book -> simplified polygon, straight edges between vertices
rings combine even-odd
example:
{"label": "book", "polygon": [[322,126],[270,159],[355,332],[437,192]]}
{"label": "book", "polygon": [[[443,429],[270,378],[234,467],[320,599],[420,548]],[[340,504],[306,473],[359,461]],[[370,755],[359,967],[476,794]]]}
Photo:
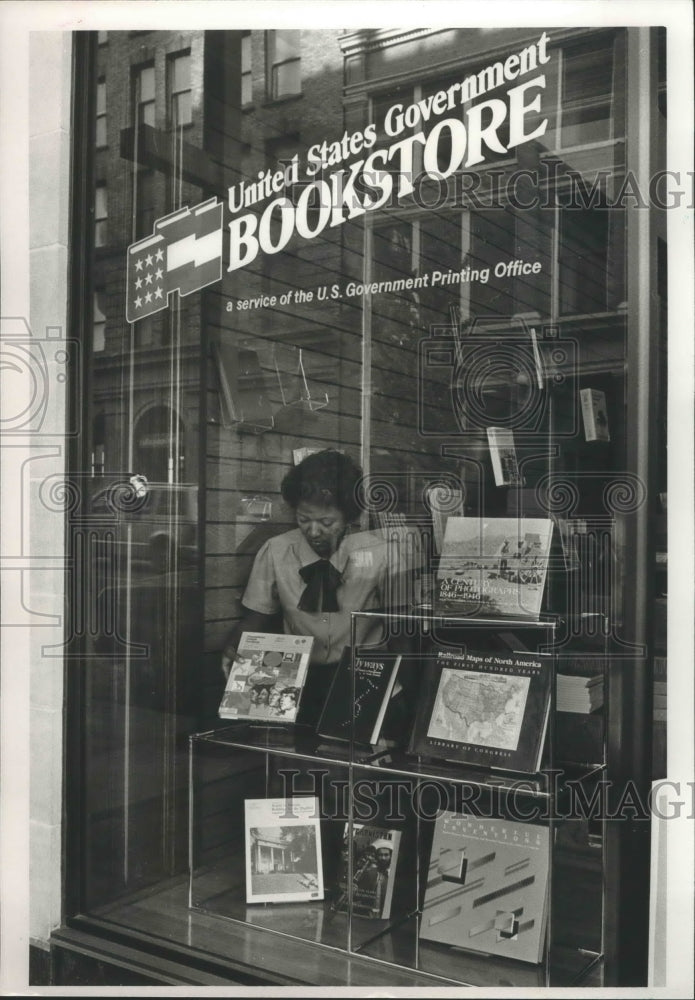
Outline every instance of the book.
{"label": "book", "polygon": [[354,701],[352,681],[352,650],[347,646],[343,652],[320,717],[317,731],[320,736],[341,740],[349,740],[351,735],[355,742],[374,745],[378,742],[383,721],[394,688],[401,659],[401,655],[385,652],[376,652],[370,656],[356,656],[354,666]]}
{"label": "book", "polygon": [[589,388],[580,389],[580,399],[582,416],[586,441],[610,441],[605,394],[603,391]]}
{"label": "book", "polygon": [[547,827],[536,824],[515,822],[504,819],[484,819],[443,810],[436,818],[420,927],[420,939],[536,964],[542,962],[546,928],[549,855],[549,832]]}
{"label": "book", "polygon": [[463,491],[445,484],[427,487],[425,491],[425,500],[432,516],[433,546],[435,555],[440,555],[442,550],[446,521],[449,516],[463,516],[464,508]]}
{"label": "book", "polygon": [[292,453],[293,465],[298,465],[306,458],[320,450],[319,448],[304,447],[292,449]]}
{"label": "book", "polygon": [[[353,823],[352,854],[352,911],[354,915],[375,919],[388,919],[390,915],[401,834],[399,830]],[[347,912],[349,908],[349,893],[348,889],[349,825],[345,823],[336,898],[332,905],[332,910]]]}
{"label": "book", "polygon": [[308,796],[288,798],[245,799],[246,895],[246,903],[287,903],[323,899],[324,893],[318,798]]}
{"label": "book", "polygon": [[507,428],[490,426],[486,429],[495,483],[495,486],[518,485],[522,482],[517,462],[513,431]]}
{"label": "book", "polygon": [[562,674],[558,673],[556,685],[556,711],[589,714],[601,708],[604,702],[603,674],[587,677]]}
{"label": "book", "polygon": [[220,718],[237,719],[257,719],[295,723],[314,637],[280,634],[244,632],[241,636],[235,657],[232,664],[218,712]]}
{"label": "book", "polygon": [[549,713],[552,670],[552,658],[525,652],[514,652],[507,655],[485,652],[451,653],[440,651],[426,662],[424,680],[409,749],[413,753],[471,764],[532,773],[540,768]]}
{"label": "book", "polygon": [[436,575],[435,612],[445,615],[481,616],[538,619],[540,612],[548,566],[553,524],[552,520],[537,518],[497,518],[449,517],[446,524],[442,553]]}

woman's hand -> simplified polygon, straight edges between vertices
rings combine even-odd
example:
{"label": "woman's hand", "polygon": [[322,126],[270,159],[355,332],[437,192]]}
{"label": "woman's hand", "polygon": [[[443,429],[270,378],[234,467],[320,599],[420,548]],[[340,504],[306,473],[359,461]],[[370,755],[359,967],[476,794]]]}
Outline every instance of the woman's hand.
{"label": "woman's hand", "polygon": [[229,676],[237,651],[238,645],[243,632],[258,632],[275,631],[276,622],[274,616],[252,611],[242,606],[243,616],[228,635],[222,652],[221,667],[226,682]]}
{"label": "woman's hand", "polygon": [[221,668],[226,682],[229,676],[230,672],[236,653],[236,648],[228,643],[222,653]]}

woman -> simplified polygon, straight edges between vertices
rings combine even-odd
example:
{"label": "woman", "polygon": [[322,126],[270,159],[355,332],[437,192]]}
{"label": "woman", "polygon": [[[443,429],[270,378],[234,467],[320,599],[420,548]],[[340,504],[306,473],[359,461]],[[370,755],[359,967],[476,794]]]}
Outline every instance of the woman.
{"label": "woman", "polygon": [[[277,615],[281,614],[285,633],[314,636],[310,670],[301,699],[300,721],[315,722],[342,651],[351,641],[351,612],[386,607],[387,601],[388,560],[386,543],[374,533],[350,530],[360,513],[357,493],[362,471],[348,456],[331,449],[311,454],[285,476],[281,486],[282,497],[294,512],[297,528],[268,540],[258,552],[242,599],[242,619],[234,629],[224,649],[222,667],[227,677],[240,635],[244,631],[277,631]],[[383,636],[383,622],[378,619],[357,619],[357,640],[360,645],[380,642]]]}

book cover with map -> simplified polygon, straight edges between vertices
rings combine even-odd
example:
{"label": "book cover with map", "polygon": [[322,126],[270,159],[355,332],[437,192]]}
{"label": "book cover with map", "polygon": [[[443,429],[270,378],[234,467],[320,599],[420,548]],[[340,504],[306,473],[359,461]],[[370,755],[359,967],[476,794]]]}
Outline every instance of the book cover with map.
{"label": "book cover with map", "polygon": [[442,553],[436,576],[435,609],[438,614],[480,617],[538,619],[544,591],[551,545],[553,521],[545,518],[493,518],[449,517],[446,524]]}
{"label": "book cover with map", "polygon": [[352,650],[346,646],[331,686],[317,728],[320,736],[341,740],[349,740],[352,731],[354,741],[363,744],[376,744],[394,687],[401,658],[400,655],[386,652],[377,652],[369,656],[356,656],[354,666],[354,701],[352,674]]}
{"label": "book cover with map", "polygon": [[313,637],[282,634],[243,632],[233,661],[218,712],[222,719],[251,719],[295,723],[307,672]]}
{"label": "book cover with map", "polygon": [[486,819],[445,811],[436,817],[420,927],[420,939],[536,964],[542,962],[545,939],[549,859],[549,829],[544,826],[501,819]]}
{"label": "book cover with map", "polygon": [[518,652],[507,654],[469,651],[459,654],[441,652],[427,662],[423,688],[409,751],[421,755],[528,773],[536,772],[541,764],[550,705],[552,659],[547,656]]}

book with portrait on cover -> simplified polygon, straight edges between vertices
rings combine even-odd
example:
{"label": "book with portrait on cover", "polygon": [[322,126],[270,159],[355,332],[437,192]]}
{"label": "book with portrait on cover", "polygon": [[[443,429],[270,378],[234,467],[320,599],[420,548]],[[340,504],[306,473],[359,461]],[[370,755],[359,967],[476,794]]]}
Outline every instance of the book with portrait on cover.
{"label": "book with portrait on cover", "polygon": [[352,737],[356,743],[372,745],[378,742],[383,722],[394,687],[401,658],[400,655],[379,650],[367,656],[356,656],[354,664],[354,697],[353,701],[352,650],[346,646],[325,702],[318,726],[319,736],[348,741]]}
{"label": "book with portrait on cover", "polygon": [[549,859],[549,831],[547,826],[495,818],[490,819],[444,811],[436,817],[420,929],[420,939],[536,964],[542,961],[545,941]]}
{"label": "book with portrait on cover", "polygon": [[427,662],[418,710],[409,749],[411,753],[462,762],[475,766],[493,767],[528,773],[536,773],[541,765],[550,706],[552,658],[525,652],[496,653],[480,652],[449,653],[441,651]]}
{"label": "book with portrait on cover", "polygon": [[[386,919],[390,918],[401,834],[400,830],[353,823],[352,852],[352,911],[354,915],[377,919]],[[337,890],[337,894],[331,909],[341,912],[347,912],[349,908],[349,893],[348,889],[349,825],[345,823]]]}
{"label": "book with portrait on cover", "polygon": [[250,719],[292,723],[296,721],[298,707],[307,672],[313,637],[282,634],[244,632],[241,636],[219,708],[219,717],[227,719]]}
{"label": "book with portrait on cover", "polygon": [[539,619],[545,585],[551,544],[553,521],[542,518],[495,518],[449,517],[446,523],[442,553],[436,577],[435,610],[438,614],[454,616]]}

